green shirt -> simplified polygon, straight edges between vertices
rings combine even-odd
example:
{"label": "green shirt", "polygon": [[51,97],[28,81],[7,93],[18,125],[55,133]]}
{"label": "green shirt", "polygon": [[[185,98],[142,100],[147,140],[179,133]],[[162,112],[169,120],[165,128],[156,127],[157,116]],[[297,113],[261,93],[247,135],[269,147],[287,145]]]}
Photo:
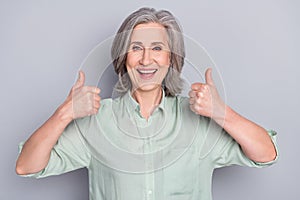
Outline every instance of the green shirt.
{"label": "green shirt", "polygon": [[[89,200],[135,200],[150,199],[161,200],[170,199],[211,200],[211,188],[213,169],[236,164],[244,166],[259,167],[270,165],[277,159],[268,163],[256,163],[248,159],[243,153],[239,145],[219,126],[211,119],[194,114],[189,107],[189,99],[185,97],[163,97],[161,103],[156,107],[148,120],[144,119],[140,114],[138,103],[128,93],[123,96],[115,99],[105,99],[101,101],[101,106],[97,115],[87,117],[75,120],[69,124],[54,147],[47,167],[39,173],[28,175],[38,178],[65,173],[77,169],[87,167],[89,174]],[[275,145],[276,132],[269,130],[269,134]]]}

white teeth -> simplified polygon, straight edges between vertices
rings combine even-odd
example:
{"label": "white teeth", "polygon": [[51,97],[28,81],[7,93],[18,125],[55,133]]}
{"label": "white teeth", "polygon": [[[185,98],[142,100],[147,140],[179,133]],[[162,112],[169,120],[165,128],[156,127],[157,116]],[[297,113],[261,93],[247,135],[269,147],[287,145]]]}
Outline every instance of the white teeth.
{"label": "white teeth", "polygon": [[137,71],[142,74],[151,74],[157,71],[157,69],[150,70],[146,70],[138,69]]}

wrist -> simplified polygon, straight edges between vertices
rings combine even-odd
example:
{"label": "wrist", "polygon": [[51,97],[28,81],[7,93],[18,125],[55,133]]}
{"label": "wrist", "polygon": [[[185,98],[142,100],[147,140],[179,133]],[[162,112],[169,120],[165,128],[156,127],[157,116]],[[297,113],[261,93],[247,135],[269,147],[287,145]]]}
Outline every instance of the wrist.
{"label": "wrist", "polygon": [[219,118],[218,120],[215,120],[220,126],[227,130],[227,129],[231,129],[229,128],[234,124],[240,119],[240,115],[233,110],[233,109],[226,105],[224,109],[224,114],[223,118]]}
{"label": "wrist", "polygon": [[222,127],[224,127],[233,111],[230,107],[225,104],[224,105],[220,107],[222,108],[215,111],[213,116],[212,119],[218,124]]}
{"label": "wrist", "polygon": [[56,110],[54,115],[56,115],[60,121],[65,122],[68,124],[69,123],[73,120],[72,103],[73,102],[68,101],[64,102],[61,106],[59,106],[57,110]]}

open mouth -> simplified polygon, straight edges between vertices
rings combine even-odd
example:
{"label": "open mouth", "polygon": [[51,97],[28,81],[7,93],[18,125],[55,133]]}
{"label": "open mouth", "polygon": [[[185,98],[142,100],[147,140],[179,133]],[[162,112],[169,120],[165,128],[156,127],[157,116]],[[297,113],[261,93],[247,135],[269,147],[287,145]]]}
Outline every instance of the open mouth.
{"label": "open mouth", "polygon": [[143,79],[147,79],[145,80],[151,79],[158,70],[159,69],[137,69],[137,72],[141,75],[139,76]]}

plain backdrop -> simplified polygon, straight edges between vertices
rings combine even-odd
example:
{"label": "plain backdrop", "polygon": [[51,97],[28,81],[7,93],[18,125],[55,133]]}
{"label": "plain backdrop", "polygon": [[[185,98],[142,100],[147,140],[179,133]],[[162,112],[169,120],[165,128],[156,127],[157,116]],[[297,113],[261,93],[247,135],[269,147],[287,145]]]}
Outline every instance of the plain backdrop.
{"label": "plain backdrop", "polygon": [[88,200],[88,184],[87,171],[84,169],[61,175],[38,180],[18,177],[15,173],[15,161],[17,157],[19,142],[26,140],[33,131],[45,121],[64,100],[75,80],[81,63],[94,46],[114,34],[125,17],[133,11],[143,6],[170,10],[180,21],[185,34],[204,46],[220,70],[226,91],[227,103],[238,112],[268,129],[275,129],[278,133],[278,142],[280,150],[280,158],[277,164],[269,168],[255,169],[235,166],[216,170],[213,179],[213,200],[270,200],[298,200],[300,195],[299,186],[299,132],[300,72],[300,38],[300,3],[296,0],[254,0],[250,1],[230,0],[223,1],[209,0],[160,1],[156,0],[151,1],[135,0],[119,1],[113,0],[105,1],[87,0],[83,1],[33,0],[22,1],[10,0],[0,0],[0,82],[1,86],[0,121],[1,132],[0,199],[45,200]]}

